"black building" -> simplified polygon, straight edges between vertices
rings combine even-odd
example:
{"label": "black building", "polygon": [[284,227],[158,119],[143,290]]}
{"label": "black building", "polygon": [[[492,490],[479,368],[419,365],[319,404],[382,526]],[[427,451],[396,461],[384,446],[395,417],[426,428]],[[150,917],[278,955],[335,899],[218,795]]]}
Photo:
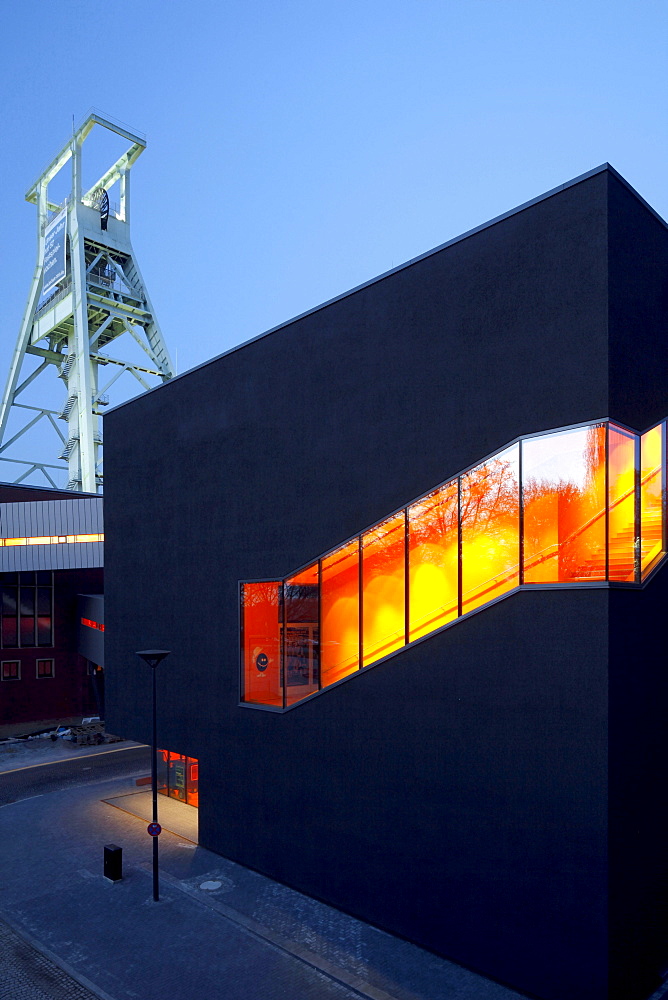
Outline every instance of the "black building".
{"label": "black building", "polygon": [[668,236],[666,225],[612,168],[605,165],[118,408],[106,416],[107,725],[114,733],[149,741],[150,678],[133,651],[154,646],[173,650],[160,669],[160,744],[200,765],[200,842],[205,846],[525,992],[550,1000],[639,1000],[655,990],[666,964],[666,695],[662,609],[667,599],[665,508],[667,384]]}

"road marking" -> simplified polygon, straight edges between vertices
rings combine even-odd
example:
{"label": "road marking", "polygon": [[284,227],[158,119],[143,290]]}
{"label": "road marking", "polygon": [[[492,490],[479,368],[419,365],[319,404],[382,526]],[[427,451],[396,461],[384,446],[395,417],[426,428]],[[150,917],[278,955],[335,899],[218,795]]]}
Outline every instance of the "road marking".
{"label": "road marking", "polygon": [[4,774],[15,773],[24,770],[44,766],[66,763],[74,761],[79,761],[91,757],[126,751],[140,749],[147,745],[136,745],[131,747],[116,748],[116,749],[87,754],[85,756],[77,758],[66,758],[34,764],[8,770],[0,771],[0,775]]}
{"label": "road marking", "polygon": [[24,799],[16,800],[6,803],[0,806],[1,809],[9,805],[14,804],[18,804],[35,798],[42,797],[44,793],[40,793],[35,795],[23,798]]}

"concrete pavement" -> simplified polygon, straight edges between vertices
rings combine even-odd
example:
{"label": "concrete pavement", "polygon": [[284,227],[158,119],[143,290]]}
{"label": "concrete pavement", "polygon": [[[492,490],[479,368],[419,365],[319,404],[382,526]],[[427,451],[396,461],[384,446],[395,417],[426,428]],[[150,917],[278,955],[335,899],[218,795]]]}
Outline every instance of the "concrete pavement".
{"label": "concrete pavement", "polygon": [[[519,994],[376,929],[205,850],[192,843],[193,809],[161,799],[163,826],[179,827],[179,812],[191,839],[166,831],[160,837],[161,901],[152,902],[151,842],[145,830],[146,791],[135,786],[135,775],[128,773],[122,777],[17,799],[0,808],[2,868],[0,875],[0,916],[79,984],[82,993],[70,991],[71,1000],[88,1000],[89,993],[107,1000],[381,1000],[520,1000]],[[117,843],[124,850],[124,879],[111,885],[102,876],[103,845]],[[15,993],[10,1000],[41,1000],[40,993]],[[0,774],[0,783],[17,773]],[[0,948],[7,944],[0,934]]]}

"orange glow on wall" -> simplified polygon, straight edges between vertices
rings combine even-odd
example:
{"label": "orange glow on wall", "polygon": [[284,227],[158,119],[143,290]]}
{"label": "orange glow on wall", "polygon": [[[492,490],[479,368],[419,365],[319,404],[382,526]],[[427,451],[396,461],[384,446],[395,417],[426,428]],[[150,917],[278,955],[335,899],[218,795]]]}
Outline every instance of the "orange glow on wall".
{"label": "orange glow on wall", "polygon": [[519,445],[515,445],[462,476],[460,510],[462,542],[462,613],[468,612],[519,585]]}
{"label": "orange glow on wall", "polygon": [[322,559],[321,604],[321,659],[322,685],[326,686],[359,669],[359,540],[355,539]]}
{"label": "orange glow on wall", "polygon": [[404,511],[376,526],[362,536],[363,624],[362,655],[365,666],[399,648],[405,644],[405,516]]}
{"label": "orange glow on wall", "polygon": [[454,481],[441,488],[409,508],[408,514],[409,532],[409,639],[414,640],[455,619],[458,614],[458,482]]}
{"label": "orange glow on wall", "polygon": [[647,574],[664,550],[664,529],[663,525],[665,502],[665,470],[664,465],[665,443],[665,425],[661,423],[641,436],[640,502],[641,542],[641,569],[643,577]]}
{"label": "orange glow on wall", "polygon": [[336,682],[523,585],[566,583],[576,586],[594,582],[634,584],[651,571],[665,554],[665,420],[641,436],[612,423],[598,423],[526,437],[434,490],[284,581],[242,583],[243,659],[243,701],[284,708]]}

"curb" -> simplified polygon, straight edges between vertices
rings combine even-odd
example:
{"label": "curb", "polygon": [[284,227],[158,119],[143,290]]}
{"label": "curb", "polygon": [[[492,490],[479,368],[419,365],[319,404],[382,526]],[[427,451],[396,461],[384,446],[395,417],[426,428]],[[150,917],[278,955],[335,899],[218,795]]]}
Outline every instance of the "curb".
{"label": "curb", "polygon": [[15,934],[36,951],[48,959],[63,972],[86,989],[100,1000],[117,1000],[117,998],[100,989],[85,976],[77,971],[65,961],[36,939],[22,927],[14,923],[6,912],[1,912],[0,917]]}

